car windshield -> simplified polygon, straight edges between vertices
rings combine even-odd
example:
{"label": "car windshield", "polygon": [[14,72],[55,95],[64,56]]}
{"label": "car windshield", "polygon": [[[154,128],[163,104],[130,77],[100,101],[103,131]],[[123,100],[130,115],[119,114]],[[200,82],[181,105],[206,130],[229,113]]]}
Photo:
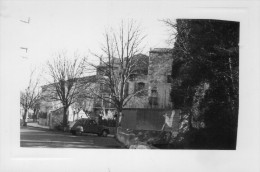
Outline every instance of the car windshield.
{"label": "car windshield", "polygon": [[76,124],[79,125],[84,123],[84,120],[80,119],[75,121],[74,121],[69,125],[72,126]]}

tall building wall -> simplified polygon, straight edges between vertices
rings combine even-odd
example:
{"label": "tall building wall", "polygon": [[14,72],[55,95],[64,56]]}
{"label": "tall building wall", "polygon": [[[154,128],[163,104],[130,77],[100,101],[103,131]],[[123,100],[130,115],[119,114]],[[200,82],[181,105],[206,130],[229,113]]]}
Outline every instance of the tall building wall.
{"label": "tall building wall", "polygon": [[148,75],[141,77],[137,78],[133,81],[129,81],[129,94],[133,93],[133,91],[137,86],[137,84],[141,82],[145,84],[146,91],[144,95],[138,96],[133,97],[125,107],[126,108],[163,108],[168,109],[172,108],[172,104],[170,100],[171,80],[172,60],[173,62],[172,56],[171,49],[163,49],[159,48],[157,49],[152,49],[149,53],[149,58]]}
{"label": "tall building wall", "polygon": [[[149,65],[148,70],[149,90],[150,104],[152,104],[153,108],[171,108],[172,106],[170,99],[171,80],[172,62],[173,61],[172,56],[171,49],[163,49],[160,48],[156,49],[152,49],[149,53]],[[156,100],[156,103],[152,102]]]}

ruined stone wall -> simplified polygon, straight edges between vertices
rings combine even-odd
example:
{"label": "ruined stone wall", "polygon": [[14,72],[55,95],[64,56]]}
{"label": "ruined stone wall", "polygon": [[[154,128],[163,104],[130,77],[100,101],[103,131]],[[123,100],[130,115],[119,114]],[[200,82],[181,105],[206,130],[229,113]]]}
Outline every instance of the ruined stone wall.
{"label": "ruined stone wall", "polygon": [[154,109],[155,108],[170,108],[172,107],[172,103],[170,101],[170,93],[171,85],[170,78],[172,67],[172,60],[173,62],[172,55],[170,49],[155,49],[150,51],[149,58],[148,78],[149,82],[149,97],[153,96],[151,91],[157,92],[156,99],[157,99],[157,103],[156,105],[152,105]]}
{"label": "ruined stone wall", "polygon": [[165,83],[157,83],[156,86],[158,94],[158,99],[157,97],[158,105],[154,106],[156,108],[164,108],[168,109],[172,107],[172,104],[170,100],[170,96],[171,84]]}
{"label": "ruined stone wall", "polygon": [[172,63],[173,59],[172,58],[172,54],[170,50],[168,51],[163,51],[160,49],[156,50],[151,50],[149,56],[149,63],[148,72],[148,76],[150,83],[167,83],[167,75],[170,75],[171,73]]}
{"label": "ruined stone wall", "polygon": [[[170,49],[155,49],[150,51],[149,58],[148,75],[138,76],[133,80],[129,81],[128,92],[130,94],[134,93],[136,85],[140,82],[145,83],[146,94],[142,96],[134,96],[128,103],[124,108],[163,108],[168,109],[172,108],[172,104],[170,100],[171,81],[170,83],[169,79],[171,78],[172,62],[173,61],[172,56]],[[154,96],[153,94],[153,90],[157,90]]]}
{"label": "ruined stone wall", "polygon": [[132,97],[125,107],[126,108],[147,108],[149,106],[148,103],[148,93],[149,83],[147,77],[147,75],[141,75],[143,76],[138,76],[135,80],[131,81],[128,82],[128,94],[130,95],[135,93],[136,91],[137,84],[140,83],[140,82],[145,84],[145,86],[143,90],[142,94],[138,94]]}
{"label": "ruined stone wall", "polygon": [[148,103],[148,99],[147,96],[138,97],[136,96],[134,97],[129,101],[125,107],[126,108],[147,108],[149,107]]}

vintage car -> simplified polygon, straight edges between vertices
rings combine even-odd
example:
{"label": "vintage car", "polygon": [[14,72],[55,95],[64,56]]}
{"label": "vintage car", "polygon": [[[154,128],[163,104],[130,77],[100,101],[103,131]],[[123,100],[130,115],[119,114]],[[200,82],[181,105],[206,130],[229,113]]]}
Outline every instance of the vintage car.
{"label": "vintage car", "polygon": [[87,119],[83,118],[78,120],[73,123],[72,123],[70,131],[73,135],[82,135],[82,133],[93,133],[99,135],[97,136],[101,136],[106,137],[109,133],[110,135],[111,129],[112,131],[114,127],[108,127],[103,125],[99,125],[94,119]]}

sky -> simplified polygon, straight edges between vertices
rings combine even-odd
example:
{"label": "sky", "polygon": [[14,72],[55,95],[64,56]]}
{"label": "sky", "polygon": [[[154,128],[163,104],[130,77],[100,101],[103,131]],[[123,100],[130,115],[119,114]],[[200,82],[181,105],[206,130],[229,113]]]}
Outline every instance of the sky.
{"label": "sky", "polygon": [[[83,56],[87,56],[89,60],[93,60],[93,56],[89,52],[100,53],[101,44],[104,42],[104,33],[106,29],[110,27],[117,28],[121,21],[133,20],[140,24],[142,32],[146,35],[144,42],[145,48],[143,53],[148,55],[149,49],[154,48],[168,48],[171,46],[167,42],[169,31],[165,24],[159,20],[165,19],[159,10],[157,10],[158,6],[140,2],[138,6],[136,3],[117,3],[114,1],[61,1],[57,0],[53,1],[33,1],[1,1],[1,10],[0,17],[1,27],[0,27],[2,55],[5,57],[11,57],[7,59],[12,62],[12,65],[16,65],[20,75],[19,80],[20,87],[24,88],[28,83],[31,69],[37,68],[38,73],[42,74],[42,68],[45,68],[46,62],[52,58],[55,53],[65,50],[70,54],[77,52]],[[19,21],[21,20],[26,21],[30,18],[30,24]],[[22,49],[19,47],[26,47],[29,51]]]}

